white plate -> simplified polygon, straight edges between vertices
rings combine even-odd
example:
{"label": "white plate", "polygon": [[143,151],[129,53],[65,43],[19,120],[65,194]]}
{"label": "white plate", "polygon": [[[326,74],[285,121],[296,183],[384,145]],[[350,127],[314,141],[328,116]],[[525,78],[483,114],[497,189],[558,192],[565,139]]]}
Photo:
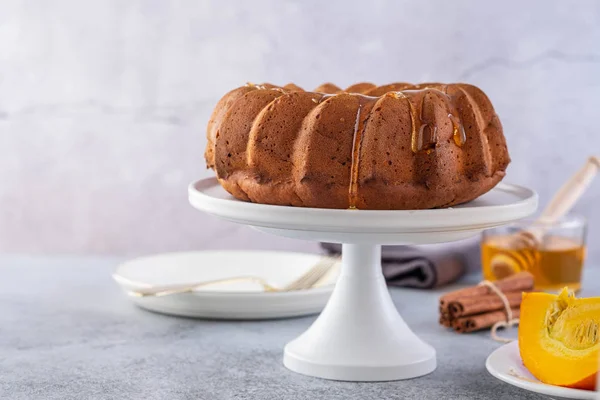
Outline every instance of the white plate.
{"label": "white plate", "polygon": [[560,387],[543,383],[536,379],[524,366],[520,355],[517,340],[503,346],[494,351],[486,360],[486,368],[492,375],[501,380],[514,386],[533,392],[555,397],[574,399],[586,399],[595,400],[600,399],[597,392],[585,390]]}
{"label": "white plate", "polygon": [[398,244],[434,243],[464,239],[477,234],[482,230],[509,223],[528,216],[534,212],[537,207],[537,194],[529,189],[515,185],[500,184],[487,193],[468,203],[450,208],[423,210],[356,210],[326,209],[268,205],[239,201],[224,190],[215,178],[207,178],[191,184],[188,189],[190,203],[196,208],[227,220],[256,227],[265,232],[301,239],[349,243]]}
{"label": "white plate", "polygon": [[[204,251],[200,252],[169,253],[134,259],[119,266],[113,276],[124,290],[145,288],[149,286],[199,282],[243,276],[259,276],[275,286],[280,287],[294,280],[322,259],[321,255],[283,252],[251,251]],[[322,280],[319,286],[306,290],[286,292],[265,293],[260,286],[252,282],[220,284],[199,289],[192,293],[178,294],[159,297],[128,297],[137,304],[146,309],[162,313],[191,317],[223,319],[259,319],[288,317],[314,314],[321,311],[329,298],[338,274],[338,268],[334,267]]]}

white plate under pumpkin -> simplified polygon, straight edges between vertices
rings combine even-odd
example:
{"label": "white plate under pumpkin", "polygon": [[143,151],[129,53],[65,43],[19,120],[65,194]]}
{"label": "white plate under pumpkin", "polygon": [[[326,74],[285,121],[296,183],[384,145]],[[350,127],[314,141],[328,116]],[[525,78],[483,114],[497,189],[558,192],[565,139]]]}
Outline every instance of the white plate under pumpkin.
{"label": "white plate under pumpkin", "polygon": [[495,350],[486,360],[486,368],[493,376],[509,384],[526,390],[554,397],[573,399],[579,399],[600,400],[599,394],[594,391],[568,388],[546,384],[535,378],[527,369],[523,364],[519,351],[518,342],[514,341],[503,346]]}

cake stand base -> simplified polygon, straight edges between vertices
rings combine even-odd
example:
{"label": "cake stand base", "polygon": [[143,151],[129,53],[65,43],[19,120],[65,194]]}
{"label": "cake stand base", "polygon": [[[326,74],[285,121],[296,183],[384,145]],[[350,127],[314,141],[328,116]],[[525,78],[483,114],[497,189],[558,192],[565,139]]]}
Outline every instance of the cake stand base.
{"label": "cake stand base", "polygon": [[413,378],[427,374],[436,369],[436,354],[433,348],[418,338],[409,328],[398,313],[390,297],[381,269],[381,245],[344,244],[342,254],[342,269],[335,288],[327,305],[318,318],[308,330],[299,337],[286,345],[284,352],[284,365],[291,370],[303,374],[327,379],[351,381],[383,381]]}

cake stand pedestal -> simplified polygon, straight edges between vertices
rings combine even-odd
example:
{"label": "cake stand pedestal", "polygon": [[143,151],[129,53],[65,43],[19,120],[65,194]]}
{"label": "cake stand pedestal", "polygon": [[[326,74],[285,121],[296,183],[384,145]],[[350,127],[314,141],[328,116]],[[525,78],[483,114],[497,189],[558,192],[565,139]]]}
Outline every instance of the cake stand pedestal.
{"label": "cake stand pedestal", "polygon": [[264,205],[238,201],[225,192],[213,177],[191,184],[189,188],[190,203],[196,208],[227,220],[252,226],[262,231],[293,238],[342,243],[342,268],[334,290],[326,307],[308,330],[284,347],[284,365],[291,370],[303,374],[328,379],[351,381],[386,381],[412,378],[428,374],[436,368],[436,351],[413,333],[397,311],[392,301],[381,270],[381,244],[408,244],[433,243],[465,239],[485,229],[508,223],[532,214],[537,206],[537,196],[532,190],[512,185],[501,184],[485,195],[468,204],[448,209],[383,211],[369,210],[333,210]]}
{"label": "cake stand pedestal", "polygon": [[295,372],[329,379],[353,381],[381,381],[411,378],[432,372],[436,367],[436,354],[433,348],[421,340],[411,331],[397,311],[392,301],[381,270],[381,246],[370,244],[344,244],[342,254],[342,267],[338,281],[327,305],[313,325],[299,337],[287,344],[284,351],[284,365]]}

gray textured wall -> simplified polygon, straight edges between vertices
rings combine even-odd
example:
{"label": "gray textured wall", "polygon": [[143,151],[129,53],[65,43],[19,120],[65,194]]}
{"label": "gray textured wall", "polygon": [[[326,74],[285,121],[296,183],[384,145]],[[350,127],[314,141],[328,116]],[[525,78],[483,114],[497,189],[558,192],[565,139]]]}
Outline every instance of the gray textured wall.
{"label": "gray textured wall", "polygon": [[[143,253],[167,250],[222,247],[315,248],[310,244],[269,237],[241,227],[224,223],[193,211],[186,201],[186,183],[210,175],[203,167],[204,129],[212,107],[224,92],[248,81],[295,82],[307,88],[329,80],[345,86],[362,79],[382,83],[393,81],[467,81],[482,87],[491,98],[503,122],[513,160],[506,180],[536,188],[543,202],[591,153],[599,153],[598,115],[600,108],[600,1],[375,1],[369,2],[273,1],[85,1],[3,0],[0,13],[0,252],[43,252]],[[600,236],[599,180],[577,208],[591,220],[591,258],[600,263],[600,250],[593,246]]]}

